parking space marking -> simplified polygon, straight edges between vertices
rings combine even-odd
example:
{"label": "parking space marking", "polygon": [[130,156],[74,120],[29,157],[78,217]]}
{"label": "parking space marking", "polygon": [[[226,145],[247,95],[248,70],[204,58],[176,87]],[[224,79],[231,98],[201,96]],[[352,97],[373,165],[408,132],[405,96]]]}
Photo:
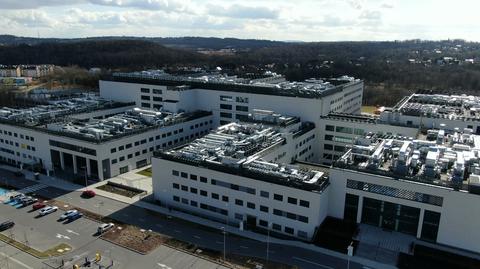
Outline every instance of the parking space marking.
{"label": "parking space marking", "polygon": [[200,236],[194,235],[193,237],[197,239],[201,239]]}
{"label": "parking space marking", "polygon": [[80,234],[72,230],[69,229],[65,230],[69,233],[76,235],[80,235]]}
{"label": "parking space marking", "polygon": [[34,269],[34,268],[29,266],[18,260],[2,252],[0,252],[0,255],[18,264],[27,269]]}

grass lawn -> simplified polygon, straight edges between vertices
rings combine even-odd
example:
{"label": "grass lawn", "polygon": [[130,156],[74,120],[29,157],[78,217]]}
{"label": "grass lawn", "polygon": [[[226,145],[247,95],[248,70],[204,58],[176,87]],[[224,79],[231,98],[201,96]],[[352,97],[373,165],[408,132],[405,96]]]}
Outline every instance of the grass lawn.
{"label": "grass lawn", "polygon": [[68,245],[64,243],[62,243],[56,246],[45,251],[40,251],[36,249],[30,247],[20,242],[14,240],[10,238],[3,234],[0,234],[0,240],[15,247],[20,250],[40,259],[43,259],[51,257],[58,256],[62,255],[72,250],[71,246]]}
{"label": "grass lawn", "polygon": [[152,177],[152,172],[151,168],[151,167],[144,170],[137,172],[137,174],[143,175],[148,177]]}
{"label": "grass lawn", "polygon": [[376,109],[376,106],[362,106],[361,108],[361,112],[364,113],[368,113],[373,114]]}

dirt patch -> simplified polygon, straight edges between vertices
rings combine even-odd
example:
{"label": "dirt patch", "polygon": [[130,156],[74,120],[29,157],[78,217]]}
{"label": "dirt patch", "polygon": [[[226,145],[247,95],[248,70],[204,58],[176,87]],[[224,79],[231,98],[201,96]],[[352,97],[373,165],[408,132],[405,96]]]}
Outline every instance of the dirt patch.
{"label": "dirt patch", "polygon": [[115,186],[108,183],[97,187],[96,188],[101,190],[116,194],[131,198],[144,192],[145,191],[127,189],[119,186]]}
{"label": "dirt patch", "polygon": [[152,231],[143,230],[131,225],[123,225],[121,226],[117,226],[107,232],[101,236],[104,239],[125,247],[136,251],[145,255],[155,249],[166,241],[169,238]]}

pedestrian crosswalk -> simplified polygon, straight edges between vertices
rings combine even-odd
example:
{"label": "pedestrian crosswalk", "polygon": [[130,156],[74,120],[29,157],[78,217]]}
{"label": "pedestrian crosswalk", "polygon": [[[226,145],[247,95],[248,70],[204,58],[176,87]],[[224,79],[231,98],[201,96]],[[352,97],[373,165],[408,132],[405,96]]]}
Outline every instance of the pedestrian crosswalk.
{"label": "pedestrian crosswalk", "polygon": [[25,193],[30,193],[38,191],[47,187],[48,187],[47,185],[39,183],[39,184],[32,185],[28,187],[18,190],[17,191],[17,192],[27,194]]}

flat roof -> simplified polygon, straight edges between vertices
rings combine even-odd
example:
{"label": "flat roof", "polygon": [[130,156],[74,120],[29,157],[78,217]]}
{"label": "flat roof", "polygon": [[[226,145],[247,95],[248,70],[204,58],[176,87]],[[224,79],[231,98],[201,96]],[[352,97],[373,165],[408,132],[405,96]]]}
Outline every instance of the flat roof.
{"label": "flat roof", "polygon": [[[308,98],[318,98],[338,92],[342,90],[344,86],[361,82],[361,80],[352,77],[344,76],[334,79],[329,79],[325,80],[319,79],[308,79],[304,81],[298,82],[278,81],[280,82],[266,82],[258,81],[253,78],[246,78],[216,73],[218,72],[192,76],[188,74],[184,75],[175,75],[166,73],[162,71],[142,71],[144,72],[120,73],[115,73],[110,77],[103,80],[112,81],[169,86],[183,86],[178,89],[185,90],[185,86],[194,89],[206,89],[222,91],[243,92],[247,93],[284,96]],[[280,76],[272,72],[269,76]]]}
{"label": "flat roof", "polygon": [[388,137],[371,134],[356,140],[354,145],[339,159],[334,163],[334,167],[379,175],[399,179],[403,179],[436,186],[467,190],[471,180],[477,178],[480,173],[480,165],[478,156],[480,156],[480,136],[472,134],[468,129],[464,132],[448,132],[444,130],[429,130],[425,139],[417,139],[402,137],[388,136]]}
{"label": "flat roof", "polygon": [[194,141],[184,146],[171,150],[155,152],[154,156],[163,159],[206,168],[227,173],[239,175],[255,179],[310,191],[322,191],[328,184],[328,180],[324,172],[308,169],[301,168],[294,165],[275,163],[262,160],[262,156],[273,147],[280,146],[284,144],[286,140],[282,131],[271,126],[264,126],[259,124],[245,123],[231,123],[220,127],[205,136]]}

